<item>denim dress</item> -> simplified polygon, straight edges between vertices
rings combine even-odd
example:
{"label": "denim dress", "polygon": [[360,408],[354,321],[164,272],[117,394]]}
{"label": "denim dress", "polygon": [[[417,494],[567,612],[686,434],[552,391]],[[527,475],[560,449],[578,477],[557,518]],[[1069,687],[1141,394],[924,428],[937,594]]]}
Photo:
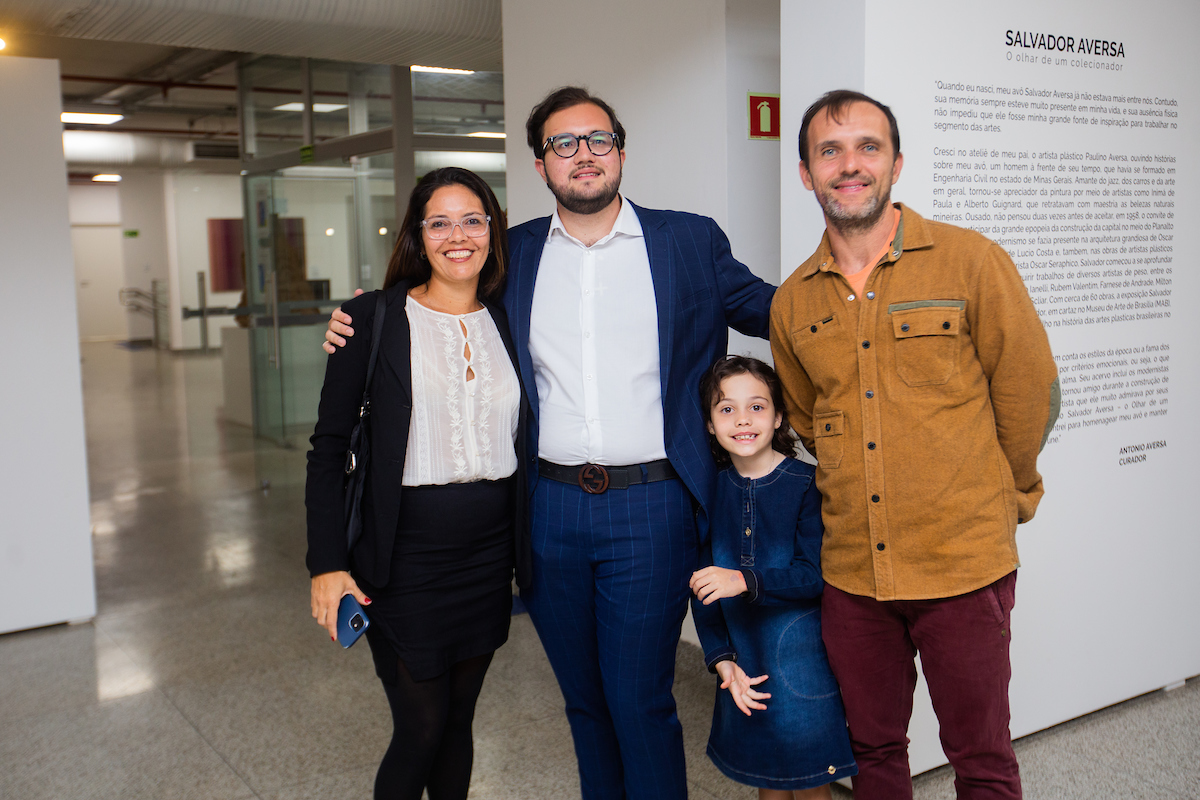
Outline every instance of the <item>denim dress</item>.
{"label": "denim dress", "polygon": [[850,748],[839,688],[831,672],[821,637],[820,600],[823,584],[819,566],[822,534],[821,501],[812,466],[788,457],[773,471],[760,479],[744,479],[732,466],[719,474],[707,530],[702,530],[701,564],[743,570],[749,591],[740,597],[724,598],[706,607],[693,597],[693,614],[710,671],[719,660],[733,658],[749,677],[770,676],[756,689],[772,694],[765,711],[754,710],[748,718],[737,708],[728,690],[718,689],[707,753],[718,768],[733,780],[756,787],[785,790],[812,788],[858,772]]}

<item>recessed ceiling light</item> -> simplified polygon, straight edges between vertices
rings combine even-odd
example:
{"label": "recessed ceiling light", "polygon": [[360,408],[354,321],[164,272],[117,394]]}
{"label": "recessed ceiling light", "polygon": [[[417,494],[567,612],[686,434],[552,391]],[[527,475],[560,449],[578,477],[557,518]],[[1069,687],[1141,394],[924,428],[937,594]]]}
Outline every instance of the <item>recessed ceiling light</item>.
{"label": "recessed ceiling light", "polygon": [[333,228],[327,228],[325,231],[325,235],[330,237],[334,235],[335,231]]}
{"label": "recessed ceiling light", "polygon": [[380,227],[378,230],[379,235],[385,235],[388,233],[388,229],[385,227]]}
{"label": "recessed ceiling light", "polygon": [[503,132],[481,131],[466,134],[470,137],[500,139],[505,139],[507,135]]}
{"label": "recessed ceiling light", "polygon": [[92,182],[120,182],[122,179],[119,174],[97,174],[92,177]]}
{"label": "recessed ceiling light", "polygon": [[122,114],[118,114],[85,113],[71,112],[62,112],[60,120],[64,123],[106,125],[112,124],[124,118]]}
{"label": "recessed ceiling light", "polygon": [[[312,109],[316,113],[327,113],[347,108],[347,104],[313,103]],[[297,112],[301,112],[305,109],[303,103],[297,102],[292,102],[274,107],[274,110]]]}
{"label": "recessed ceiling light", "polygon": [[439,73],[446,74],[474,74],[474,70],[435,67],[415,65],[411,65],[409,71],[416,72]]}

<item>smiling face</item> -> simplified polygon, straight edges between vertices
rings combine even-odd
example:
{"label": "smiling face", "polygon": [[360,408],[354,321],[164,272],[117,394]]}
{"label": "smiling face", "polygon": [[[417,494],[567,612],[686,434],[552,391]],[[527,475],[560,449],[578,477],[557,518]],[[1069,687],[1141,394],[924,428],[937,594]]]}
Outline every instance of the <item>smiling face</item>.
{"label": "smiling face", "polygon": [[725,377],[721,382],[717,400],[711,407],[708,429],[715,437],[719,445],[734,459],[752,460],[771,449],[774,432],[782,425],[782,412],[775,409],[769,388],[765,382],[748,372]]}
{"label": "smiling face", "polygon": [[803,185],[814,192],[829,225],[844,232],[867,230],[879,222],[890,203],[890,188],[899,179],[904,157],[892,151],[890,123],[881,110],[867,102],[854,102],[842,109],[839,120],[832,119],[827,108],[814,118],[808,132],[809,154],[799,167]]}
{"label": "smiling face", "polygon": [[[422,242],[425,254],[431,266],[430,284],[439,282],[449,285],[468,284],[477,288],[480,273],[488,257],[490,241],[490,232],[479,238],[469,237],[463,230],[461,225],[454,225],[451,235],[445,240],[432,240],[426,232],[422,232]],[[439,188],[431,196],[425,207],[423,219],[427,221],[438,219],[455,223],[470,215],[486,216],[484,204],[474,192],[462,185],[452,185]]]}
{"label": "smiling face", "polygon": [[[625,154],[623,150],[616,147],[604,156],[593,156],[585,142],[580,142],[577,152],[572,157],[562,158],[549,149],[535,163],[536,168],[545,181],[561,207],[572,213],[586,215],[599,213],[616,201],[620,185]],[[565,133],[584,136],[596,131],[612,131],[612,121],[602,109],[588,102],[558,111],[548,117],[542,131],[542,140]]]}

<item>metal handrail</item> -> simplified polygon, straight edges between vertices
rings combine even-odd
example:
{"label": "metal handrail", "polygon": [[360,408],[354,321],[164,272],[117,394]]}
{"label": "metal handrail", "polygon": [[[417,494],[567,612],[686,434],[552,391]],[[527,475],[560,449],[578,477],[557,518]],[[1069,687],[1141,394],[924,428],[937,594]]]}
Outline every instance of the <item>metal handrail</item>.
{"label": "metal handrail", "polygon": [[159,309],[168,307],[165,303],[160,303],[153,293],[134,287],[119,288],[119,302],[124,306],[144,314],[153,315]]}
{"label": "metal handrail", "polygon": [[[187,320],[206,314],[211,317],[216,316],[242,316],[270,314],[270,303],[251,305],[245,305],[233,307],[225,306],[209,306],[205,309],[193,308],[185,306],[181,309],[183,319]],[[323,311],[328,311],[339,307],[353,298],[348,297],[343,299],[334,299],[318,300],[312,299],[288,301],[279,301],[278,306],[283,314],[295,309],[317,308]]]}
{"label": "metal handrail", "polygon": [[158,281],[152,281],[152,290],[148,291],[135,287],[121,287],[118,292],[118,298],[121,305],[135,312],[145,314],[151,317],[153,324],[153,338],[154,348],[161,347],[160,327],[160,317],[159,312],[168,308],[169,304],[159,300],[157,291]]}

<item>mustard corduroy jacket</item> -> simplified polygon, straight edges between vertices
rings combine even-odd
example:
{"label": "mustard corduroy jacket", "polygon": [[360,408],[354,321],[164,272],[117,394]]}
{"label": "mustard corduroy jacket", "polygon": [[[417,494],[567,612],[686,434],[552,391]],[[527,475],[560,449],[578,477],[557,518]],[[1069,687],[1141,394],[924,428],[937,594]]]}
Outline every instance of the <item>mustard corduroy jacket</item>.
{"label": "mustard corduroy jacket", "polygon": [[823,496],[822,570],[826,581],[844,591],[881,600],[927,599],[956,596],[985,586],[1017,568],[1016,525],[1032,518],[1044,490],[1036,458],[1057,418],[1059,401],[1057,370],[1044,329],[1015,266],[1002,248],[974,231],[927,220],[901,204],[902,218],[892,247],[868,277],[862,297],[851,299],[852,289],[833,261],[827,233],[816,252],[778,289],[771,310],[771,344],[790,419],[806,448],[818,458],[817,482]]}

